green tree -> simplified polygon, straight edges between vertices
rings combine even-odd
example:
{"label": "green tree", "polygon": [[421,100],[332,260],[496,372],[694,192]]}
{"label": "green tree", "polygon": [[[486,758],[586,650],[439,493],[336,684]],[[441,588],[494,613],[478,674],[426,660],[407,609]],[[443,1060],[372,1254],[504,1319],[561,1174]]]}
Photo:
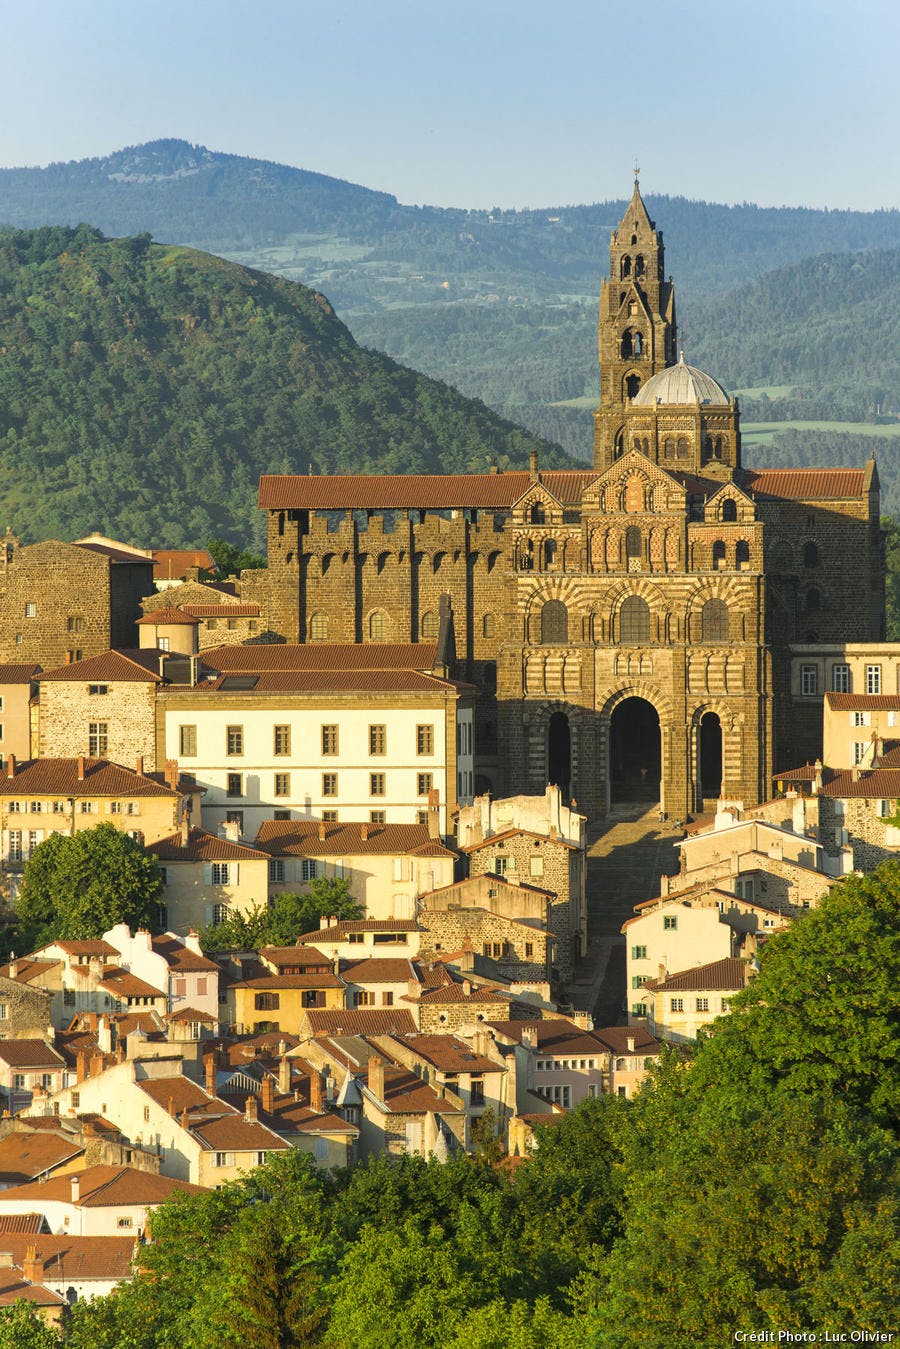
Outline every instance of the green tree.
{"label": "green tree", "polygon": [[250,550],[230,543],[222,539],[209,539],[206,546],[216,565],[216,575],[221,578],[231,575],[239,575],[241,571],[265,568],[266,558]]}
{"label": "green tree", "polygon": [[126,922],[133,928],[158,928],[157,907],[162,887],[161,871],[155,859],[137,842],[107,822],[72,835],[54,834],[37,846],[25,866],[22,885],[15,909],[16,939],[26,950],[58,938],[73,940],[96,938],[118,922]]}
{"label": "green tree", "polygon": [[286,893],[275,895],[270,905],[257,904],[246,912],[230,915],[221,923],[209,925],[200,932],[202,948],[212,951],[237,950],[256,950],[265,945],[291,945],[301,934],[317,929],[322,917],[333,916],[342,921],[361,917],[363,910],[351,897],[348,882],[342,878],[318,877],[311,881],[307,892],[301,895]]}
{"label": "green tree", "polygon": [[46,1324],[34,1305],[26,1301],[19,1301],[0,1310],[0,1349],[56,1349],[60,1344],[60,1337],[56,1330]]}

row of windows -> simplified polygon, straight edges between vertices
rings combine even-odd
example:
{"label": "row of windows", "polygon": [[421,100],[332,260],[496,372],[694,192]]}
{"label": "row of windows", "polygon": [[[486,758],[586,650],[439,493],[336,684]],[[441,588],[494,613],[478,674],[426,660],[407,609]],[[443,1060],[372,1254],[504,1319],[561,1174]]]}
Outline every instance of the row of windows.
{"label": "row of windows", "polygon": [[[226,796],[233,798],[244,797],[244,775],[240,773],[227,773],[226,778]],[[369,795],[373,797],[383,797],[387,796],[386,775],[383,771],[369,774]],[[291,774],[286,772],[274,774],[274,796],[284,798],[291,797]],[[339,778],[336,772],[322,773],[322,796],[327,797],[339,796]],[[433,788],[433,773],[417,773],[416,778],[416,791],[418,796],[427,796]],[[377,823],[384,823],[384,820],[373,820]]]}
{"label": "row of windows", "polygon": [[[69,632],[82,632],[84,629],[84,620],[83,616],[77,615],[69,615],[66,621],[66,630]],[[28,601],[24,603],[24,618],[31,619],[37,617],[37,602]]]}
{"label": "row of windows", "polygon": [[[819,667],[812,664],[803,664],[800,668],[800,691],[803,696],[816,696],[819,692]],[[851,672],[848,664],[834,664],[831,671],[831,691],[843,693],[851,692]],[[878,664],[866,664],[865,669],[865,694],[877,695],[882,693],[882,667]],[[900,667],[898,667],[898,691],[900,691]]]}
{"label": "row of windows", "polygon": [[[694,1010],[698,1012],[708,1012],[712,1010],[711,1004],[714,1000],[707,997],[697,997],[694,1001],[695,1005]],[[685,999],[680,997],[671,997],[670,1002],[670,1013],[683,1013],[685,1009]],[[719,1001],[721,1012],[728,1012],[730,1008],[730,1000],[722,997]]]}
{"label": "row of windows", "polygon": [[[434,755],[435,736],[433,724],[419,724],[415,730],[415,753],[421,757]],[[387,725],[374,723],[368,727],[368,751],[370,756],[381,756],[387,753]],[[186,758],[197,757],[197,727],[194,723],[179,726],[179,755]],[[339,754],[339,725],[326,723],[320,727],[321,755],[330,757]],[[282,724],[273,727],[273,753],[275,757],[290,757],[292,741],[290,725]],[[243,755],[245,747],[245,734],[243,725],[226,726],[226,754],[233,757]],[[101,726],[105,745],[106,723],[91,723],[91,733],[100,737]]]}
{"label": "row of windows", "polygon": [[[65,800],[41,801],[28,801],[13,799],[8,802],[8,813],[42,813],[63,814],[68,809],[73,809],[74,805]],[[110,814],[140,815],[141,809],[139,801],[109,801],[106,806]],[[81,813],[93,813],[96,803],[83,800],[80,804]]]}
{"label": "row of windows", "polygon": [[[641,596],[631,595],[623,601],[618,614],[618,637],[623,644],[641,645],[650,643],[651,615],[649,604]],[[549,600],[542,607],[540,617],[540,644],[565,645],[569,640],[569,619],[567,606],[560,600]],[[710,598],[702,607],[700,614],[700,641],[707,643],[727,642],[729,638],[729,610],[724,601]]]}
{"label": "row of windows", "polygon": [[[501,876],[505,876],[509,873],[517,870],[516,858],[512,856],[498,855],[494,860],[494,873]],[[529,857],[529,874],[533,877],[542,877],[544,873],[544,857],[536,854]]]}
{"label": "row of windows", "polygon": [[552,1059],[537,1059],[534,1064],[537,1071],[581,1070],[595,1070],[598,1064],[596,1059],[563,1059],[557,1060]]}

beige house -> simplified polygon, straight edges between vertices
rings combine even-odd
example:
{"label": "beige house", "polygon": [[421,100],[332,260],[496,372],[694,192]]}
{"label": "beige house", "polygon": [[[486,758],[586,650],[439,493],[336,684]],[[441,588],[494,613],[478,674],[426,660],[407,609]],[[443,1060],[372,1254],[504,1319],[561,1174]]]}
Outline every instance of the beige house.
{"label": "beige house", "polygon": [[900,691],[877,695],[862,693],[826,693],[824,699],[823,732],[823,760],[832,770],[847,770],[857,766],[872,768],[885,751],[900,742]]}
{"label": "beige house", "polygon": [[[830,695],[896,696],[900,691],[900,642],[808,642],[792,644],[789,648],[790,668],[790,696],[781,700],[778,713],[784,725],[791,724],[792,734],[785,739],[790,746],[791,762],[799,763],[804,756],[812,763],[818,758],[832,764],[829,749],[822,745],[823,705]],[[858,735],[852,743],[868,739],[867,735]],[[847,764],[834,762],[834,767],[851,766],[852,758]]]}
{"label": "beige house", "polygon": [[745,987],[752,970],[747,961],[737,958],[725,958],[710,963],[671,973],[664,971],[644,985],[643,996],[647,1004],[647,1027],[651,1035],[676,1043],[694,1041],[699,1030],[730,1010],[731,998]]}
{"label": "beige house", "polygon": [[29,664],[0,664],[0,753],[5,755],[12,754],[20,759],[30,759],[32,751],[32,701],[37,694],[40,665]]}
{"label": "beige house", "polygon": [[263,851],[238,842],[234,839],[211,834],[199,828],[188,828],[187,821],[183,820],[178,831],[153,843],[147,850],[156,857],[163,871],[164,888],[161,900],[165,910],[164,925],[173,932],[183,935],[214,922],[220,922],[235,913],[245,914],[268,901],[270,859]]}
{"label": "beige house", "polygon": [[333,918],[322,917],[319,928],[296,938],[298,944],[316,946],[333,960],[337,958],[358,959],[367,956],[395,954],[414,959],[419,953],[422,936],[418,923],[413,919],[359,919],[339,922]]}
{"label": "beige house", "polygon": [[10,1188],[0,1193],[0,1216],[38,1211],[44,1218],[51,1233],[95,1238],[128,1236],[135,1239],[146,1231],[148,1220],[154,1208],[174,1194],[200,1194],[200,1187],[167,1176],[123,1166],[96,1166],[71,1174]]}
{"label": "beige house", "polygon": [[265,821],[260,827],[253,846],[269,857],[269,892],[303,892],[316,877],[333,877],[347,880],[351,897],[363,907],[367,919],[415,919],[418,900],[425,892],[452,880],[456,857],[438,838],[435,815],[432,824],[375,824],[356,822],[336,823],[313,819]]}

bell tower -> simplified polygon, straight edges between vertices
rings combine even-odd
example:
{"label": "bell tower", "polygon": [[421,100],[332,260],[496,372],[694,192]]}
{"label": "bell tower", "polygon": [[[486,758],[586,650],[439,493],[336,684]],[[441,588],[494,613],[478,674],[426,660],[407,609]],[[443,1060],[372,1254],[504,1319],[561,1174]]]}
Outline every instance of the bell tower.
{"label": "bell tower", "polygon": [[596,469],[606,468],[626,447],[624,437],[626,403],[652,375],[675,362],[677,337],[673,283],[665,279],[663,235],[650,219],[641,195],[636,169],[633,194],[621,222],[611,235],[609,279],[601,282],[598,340],[600,368],[600,404],[594,414],[594,460]]}

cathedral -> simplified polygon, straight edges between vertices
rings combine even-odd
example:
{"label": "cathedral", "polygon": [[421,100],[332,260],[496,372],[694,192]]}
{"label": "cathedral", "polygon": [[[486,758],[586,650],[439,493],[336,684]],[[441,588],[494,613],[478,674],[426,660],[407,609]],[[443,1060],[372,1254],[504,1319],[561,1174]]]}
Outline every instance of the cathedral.
{"label": "cathedral", "polygon": [[452,622],[456,676],[477,686],[476,791],[540,793],[553,781],[594,820],[624,799],[656,803],[673,820],[710,807],[722,794],[752,804],[769,797],[773,770],[806,754],[789,713],[789,668],[792,643],[868,642],[883,638],[884,583],[875,463],[860,469],[746,469],[742,466],[739,406],[714,377],[686,363],[678,348],[673,281],[665,275],[663,236],[648,215],[636,178],[633,196],[609,244],[609,277],[601,283],[599,324],[600,402],[594,417],[593,468],[542,471],[534,455],[529,470],[462,475],[268,475],[261,479],[259,505],[268,512],[268,570],[245,577],[245,598],[264,600],[273,632],[289,642],[430,642]]}

